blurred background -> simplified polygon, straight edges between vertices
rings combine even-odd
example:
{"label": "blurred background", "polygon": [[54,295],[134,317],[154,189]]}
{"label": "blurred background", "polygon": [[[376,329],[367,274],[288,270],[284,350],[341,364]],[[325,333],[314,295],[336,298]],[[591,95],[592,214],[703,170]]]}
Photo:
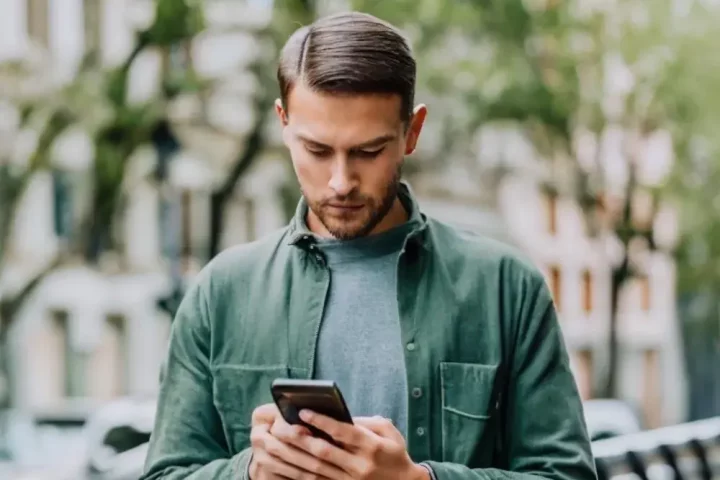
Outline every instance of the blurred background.
{"label": "blurred background", "polygon": [[720,16],[719,0],[364,0],[0,0],[0,479],[132,479],[140,475],[173,314],[189,281],[219,251],[283,227],[300,196],[272,107],[276,92],[275,59],[288,34],[319,16],[348,9],[370,12],[400,27],[412,42],[419,67],[417,101],[428,104],[430,114],[417,153],[408,159],[405,175],[426,213],[470,231],[497,238],[526,252],[544,272],[556,304],[600,466],[640,478],[712,478],[717,472],[720,425],[720,63],[716,41]]}

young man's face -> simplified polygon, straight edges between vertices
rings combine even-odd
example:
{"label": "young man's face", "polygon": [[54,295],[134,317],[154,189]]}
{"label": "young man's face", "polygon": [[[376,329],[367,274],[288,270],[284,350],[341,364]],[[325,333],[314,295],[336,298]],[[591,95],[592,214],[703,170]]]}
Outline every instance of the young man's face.
{"label": "young man's face", "polygon": [[298,83],[288,97],[288,112],[284,111],[280,103],[276,102],[276,110],[283,124],[283,138],[290,152],[302,192],[313,215],[331,236],[341,239],[357,238],[374,232],[390,210],[395,200],[404,156],[413,152],[426,114],[425,106],[417,107],[408,126],[401,121],[401,98],[396,95],[333,95],[315,92]]}

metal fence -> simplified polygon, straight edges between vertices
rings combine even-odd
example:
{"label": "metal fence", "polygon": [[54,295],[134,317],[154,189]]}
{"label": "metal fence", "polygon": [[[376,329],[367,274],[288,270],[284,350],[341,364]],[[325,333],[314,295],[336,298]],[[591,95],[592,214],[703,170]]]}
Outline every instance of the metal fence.
{"label": "metal fence", "polygon": [[[644,480],[689,480],[694,479],[709,480],[720,479],[720,416],[712,419],[687,423],[593,442],[592,447],[596,462],[599,480],[639,479]],[[145,443],[117,455],[100,471],[87,471],[80,475],[76,473],[67,479],[77,480],[81,478],[88,480],[136,480],[140,475],[149,444]]]}
{"label": "metal fence", "polygon": [[593,442],[593,451],[596,461],[599,480],[639,479],[643,480],[666,479],[683,480],[698,479],[705,480],[720,479],[720,416],[712,419],[693,422]]}

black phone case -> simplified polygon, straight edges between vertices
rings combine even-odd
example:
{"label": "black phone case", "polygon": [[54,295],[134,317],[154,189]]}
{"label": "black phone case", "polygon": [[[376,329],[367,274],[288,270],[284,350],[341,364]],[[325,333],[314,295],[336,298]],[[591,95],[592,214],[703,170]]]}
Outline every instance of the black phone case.
{"label": "black phone case", "polygon": [[[352,424],[352,418],[340,390],[335,382],[329,381],[305,380],[276,379],[271,388],[272,396],[281,414],[287,423],[293,425],[300,425],[308,429],[313,436],[323,439],[333,444],[338,445],[329,435],[313,426],[303,422],[298,413],[303,409],[309,409],[315,412],[335,419],[342,422]],[[320,396],[328,397],[329,401],[324,404],[315,401],[312,407],[307,405],[294,403],[290,398],[294,395]]]}

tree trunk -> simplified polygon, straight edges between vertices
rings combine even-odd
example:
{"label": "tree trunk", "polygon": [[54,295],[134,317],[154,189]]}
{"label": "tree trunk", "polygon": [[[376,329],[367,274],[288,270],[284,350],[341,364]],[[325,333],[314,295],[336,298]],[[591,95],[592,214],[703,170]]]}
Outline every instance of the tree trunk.
{"label": "tree trunk", "polygon": [[216,256],[219,252],[221,241],[222,232],[224,228],[224,218],[225,199],[221,196],[220,192],[213,192],[210,199],[210,235],[208,256],[208,260],[210,260]]}
{"label": "tree trunk", "polygon": [[240,180],[248,171],[264,148],[265,144],[264,131],[269,110],[273,102],[267,98],[263,98],[256,101],[255,115],[256,119],[255,124],[246,142],[245,147],[237,159],[226,180],[219,190],[212,193],[210,205],[210,236],[208,252],[208,262],[220,252],[222,232],[224,231],[225,209],[228,202],[233,196],[236,186]]}
{"label": "tree trunk", "polygon": [[[12,382],[12,378],[10,366],[10,354],[7,341],[9,326],[13,324],[13,319],[10,313],[0,311],[0,412],[10,408],[11,404],[13,387]],[[0,425],[0,435],[3,435],[3,425]]]}
{"label": "tree trunk", "polygon": [[620,265],[612,270],[611,285],[611,307],[609,323],[608,350],[608,368],[606,382],[604,389],[601,393],[602,398],[614,398],[618,395],[617,384],[617,378],[620,350],[618,330],[619,298],[621,290],[630,276],[630,270],[629,257],[627,251],[626,245],[624,257]]}

